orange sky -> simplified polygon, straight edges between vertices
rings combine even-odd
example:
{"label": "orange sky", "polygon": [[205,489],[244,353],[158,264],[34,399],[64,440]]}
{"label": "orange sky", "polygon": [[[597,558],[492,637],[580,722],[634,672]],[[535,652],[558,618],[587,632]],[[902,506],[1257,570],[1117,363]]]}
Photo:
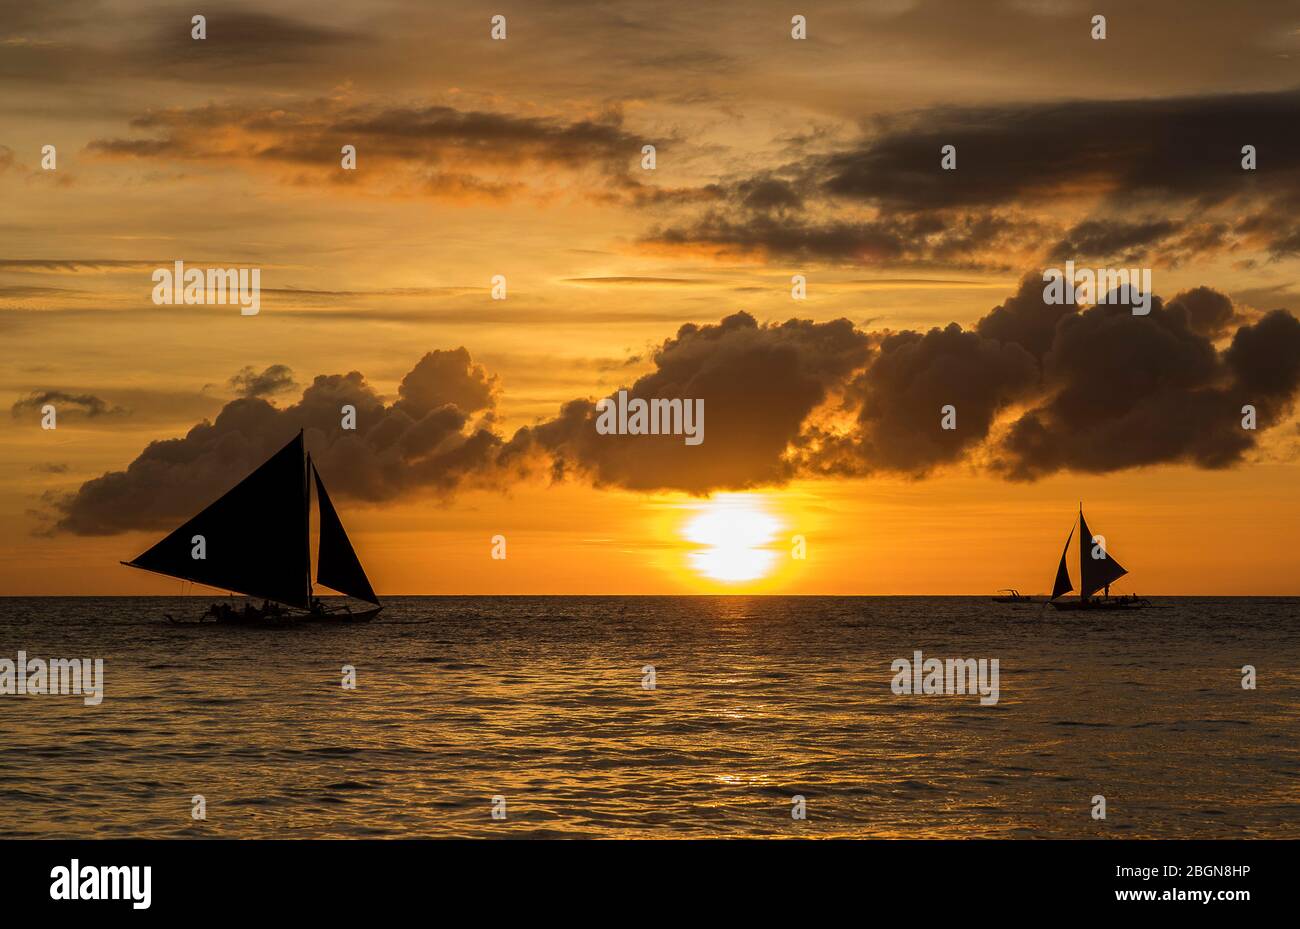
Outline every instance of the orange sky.
{"label": "orange sky", "polygon": [[[566,401],[596,399],[660,371],[653,355],[687,323],[710,326],[741,310],[762,324],[846,319],[874,352],[883,333],[960,324],[965,332],[1015,293],[1021,279],[1076,253],[1089,266],[1150,267],[1162,299],[1203,285],[1231,298],[1232,324],[1196,343],[1218,353],[1272,309],[1300,310],[1293,233],[1267,204],[1300,203],[1300,141],[1268,143],[1282,113],[1300,114],[1294,83],[1300,21],[1257,9],[1232,23],[1150,10],[1113,18],[1107,43],[1089,41],[1085,6],[1019,2],[981,20],[968,5],[900,2],[809,7],[810,40],[792,42],[785,7],[764,3],[698,12],[647,1],[600,11],[579,3],[511,14],[507,42],[489,40],[487,7],[429,12],[423,4],[391,2],[363,14],[286,1],[247,10],[209,4],[207,45],[189,39],[189,13],[168,5],[68,3],[59,18],[0,12],[0,391],[14,415],[0,416],[0,594],[174,594],[181,584],[118,566],[167,531],[157,523],[95,536],[51,527],[82,483],[128,466],[152,440],[178,438],[237,398],[236,373],[287,365],[295,384],[264,399],[283,410],[318,376],[358,371],[387,404],[426,352],[463,348],[493,383],[493,400],[468,412],[460,439],[481,427],[507,443],[519,428],[556,419]],[[367,497],[325,472],[348,530],[379,594],[657,593],[948,594],[1046,590],[1079,501],[1131,574],[1119,588],[1149,594],[1300,594],[1300,441],[1288,395],[1245,452],[1216,469],[1194,459],[1195,440],[1143,466],[1052,467],[1032,481],[1006,479],[989,464],[1016,418],[1054,395],[1048,381],[1000,404],[986,437],[911,472],[875,460],[855,474],[802,465],[781,478],[750,480],[752,461],[734,461],[741,489],[713,485],[702,495],[681,475],[655,488],[598,472],[573,443],[563,481],[544,467]],[[1222,133],[1223,165],[1174,170],[1131,143],[1133,124],[1197,125],[1229,93],[1265,95],[1232,111],[1264,115]],[[189,265],[262,268],[262,310],[153,305],[151,272],[181,258]],[[708,513],[758,515],[763,533],[740,527],[729,544],[768,552],[760,577],[726,583],[708,575],[688,525]],[[836,377],[799,429],[851,418],[863,364]],[[928,159],[912,170],[911,145],[929,154],[933,130],[959,139],[958,194]],[[1062,100],[1101,148],[1051,149]],[[1239,187],[1242,141],[1262,141],[1262,188]],[[24,401],[46,391],[69,397],[52,432]],[[709,421],[722,462],[750,428]],[[338,149],[358,145],[358,171],[341,170]],[[642,144],[658,146],[655,171],[640,168]],[[791,299],[791,275],[807,276],[807,300]],[[44,144],[57,145],[57,170],[40,169]],[[488,293],[495,274],[509,281],[504,302]],[[495,534],[507,537],[507,559],[489,557]],[[790,557],[793,536],[806,538],[807,558]],[[1024,112],[1045,136],[1026,143]],[[772,466],[796,458],[796,435]]]}

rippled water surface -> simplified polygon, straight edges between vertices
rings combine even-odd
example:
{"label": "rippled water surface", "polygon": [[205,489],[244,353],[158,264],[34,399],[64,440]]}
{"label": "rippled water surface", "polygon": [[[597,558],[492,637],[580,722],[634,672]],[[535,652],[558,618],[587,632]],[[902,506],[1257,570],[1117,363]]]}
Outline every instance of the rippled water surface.
{"label": "rippled water surface", "polygon": [[[431,598],[392,598],[377,621],[363,626],[262,630],[170,627],[160,617],[201,613],[206,601],[175,598],[0,598],[0,657],[97,657],[105,660],[106,698],[95,708],[72,696],[0,695],[0,836],[301,837],[410,836],[1300,837],[1300,601],[1289,599],[1170,599],[1145,612],[1083,615],[957,598]],[[918,649],[933,657],[999,658],[1001,701],[985,707],[973,696],[895,696],[889,663]],[[1258,690],[1241,689],[1241,667],[1258,668]],[[792,796],[806,797],[808,820],[791,820]],[[206,797],[207,821],[191,819],[191,797]],[[1107,820],[1089,816],[1095,794],[1106,796]],[[507,820],[491,819],[492,797],[506,797]],[[343,665],[356,667],[357,689],[341,688]],[[655,666],[656,689],[642,688],[644,665]]]}

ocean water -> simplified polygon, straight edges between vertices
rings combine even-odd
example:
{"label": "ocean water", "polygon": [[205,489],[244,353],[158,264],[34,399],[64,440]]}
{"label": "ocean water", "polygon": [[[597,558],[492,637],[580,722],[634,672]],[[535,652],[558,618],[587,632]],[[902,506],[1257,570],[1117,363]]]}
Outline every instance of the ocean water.
{"label": "ocean water", "polygon": [[[173,627],[161,614],[196,615],[208,600],[196,598],[0,598],[0,656],[103,658],[106,696],[98,707],[73,696],[0,695],[0,837],[135,837],[1300,837],[1300,599],[1164,599],[1142,613],[1081,614],[967,598],[394,597],[370,625],[275,630]],[[1000,702],[982,707],[977,696],[896,696],[891,662],[919,650],[927,657],[998,658]],[[1243,690],[1240,668],[1258,669],[1258,690]],[[206,821],[190,816],[195,794],[206,798]],[[343,665],[356,668],[356,689],[341,687]],[[1096,794],[1106,797],[1106,820],[1090,816]],[[806,820],[790,816],[795,795],[806,798]],[[493,797],[505,797],[505,820],[492,819]],[[645,665],[655,668],[655,690],[643,688]]]}

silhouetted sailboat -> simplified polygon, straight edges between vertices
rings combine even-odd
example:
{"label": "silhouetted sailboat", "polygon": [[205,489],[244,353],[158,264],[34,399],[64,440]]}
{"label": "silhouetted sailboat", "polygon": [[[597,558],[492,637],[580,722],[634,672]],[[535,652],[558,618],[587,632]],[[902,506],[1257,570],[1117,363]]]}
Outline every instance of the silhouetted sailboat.
{"label": "silhouetted sailboat", "polygon": [[[217,604],[206,613],[225,623],[254,624],[280,620],[324,620],[332,622],[363,622],[371,619],[382,609],[309,454],[305,455],[302,431],[297,437],[220,498],[142,554],[124,565],[264,599],[265,606],[238,611]],[[328,610],[312,596],[309,530],[312,475],[319,507],[319,539],[316,582],[376,607],[364,611]],[[303,612],[286,612],[278,603]]]}
{"label": "silhouetted sailboat", "polygon": [[[1072,526],[1062,553],[1049,602],[1058,610],[1107,609],[1125,609],[1140,608],[1148,604],[1134,595],[1116,598],[1109,598],[1109,585],[1128,573],[1102,546],[1097,546],[1097,558],[1090,549],[1095,543],[1080,506],[1079,514],[1076,524]],[[1079,530],[1080,584],[1078,600],[1058,599],[1075,589],[1066,564],[1076,525]],[[1106,592],[1103,598],[1093,598],[1099,589]]]}

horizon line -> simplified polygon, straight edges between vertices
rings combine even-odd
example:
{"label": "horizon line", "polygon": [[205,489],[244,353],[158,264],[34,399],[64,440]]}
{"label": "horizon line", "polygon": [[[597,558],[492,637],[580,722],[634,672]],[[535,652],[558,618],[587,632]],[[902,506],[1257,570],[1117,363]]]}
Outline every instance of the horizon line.
{"label": "horizon line", "polygon": [[[543,597],[564,598],[677,598],[700,597],[825,598],[856,599],[881,598],[991,598],[991,593],[932,594],[898,593],[847,594],[837,593],[719,593],[700,592],[696,593],[432,593],[380,595],[386,600],[409,598],[531,598]],[[17,599],[195,599],[235,599],[263,600],[267,598],[236,594],[199,596],[194,594],[9,594],[0,594],[0,600]],[[1158,594],[1140,595],[1145,598],[1208,599],[1300,599],[1300,593],[1202,594]],[[340,594],[316,595],[322,599],[353,599]],[[1009,605],[1048,605],[1048,601],[1042,600]],[[1046,596],[1046,594],[1035,594],[1030,596]]]}

